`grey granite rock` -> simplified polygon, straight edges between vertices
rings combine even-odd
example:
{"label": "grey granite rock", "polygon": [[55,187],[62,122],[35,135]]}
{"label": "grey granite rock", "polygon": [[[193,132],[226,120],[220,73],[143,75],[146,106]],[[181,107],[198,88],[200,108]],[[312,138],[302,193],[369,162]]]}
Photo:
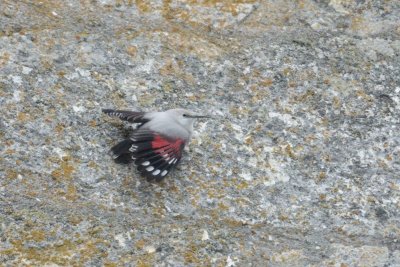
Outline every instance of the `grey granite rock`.
{"label": "grey granite rock", "polygon": [[[3,0],[0,5],[0,102],[2,109],[0,124],[0,265],[174,266],[400,266],[400,37],[400,1],[309,1],[125,1],[115,0],[93,1],[21,1]],[[146,110],[160,110],[182,107],[213,115],[216,119],[197,122],[194,137],[179,167],[161,184],[149,184],[130,166],[115,165],[107,154],[109,147],[129,134],[130,126],[101,115],[100,109],[113,107]]]}

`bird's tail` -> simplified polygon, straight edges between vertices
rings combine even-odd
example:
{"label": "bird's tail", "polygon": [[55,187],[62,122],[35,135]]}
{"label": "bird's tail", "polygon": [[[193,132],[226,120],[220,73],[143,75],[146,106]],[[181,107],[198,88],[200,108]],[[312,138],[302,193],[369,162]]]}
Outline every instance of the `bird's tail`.
{"label": "bird's tail", "polygon": [[126,139],[111,148],[110,153],[111,153],[113,157],[115,162],[121,164],[126,164],[130,163],[134,161],[133,157],[132,159],[133,154],[129,149],[131,148],[134,142],[130,139]]}

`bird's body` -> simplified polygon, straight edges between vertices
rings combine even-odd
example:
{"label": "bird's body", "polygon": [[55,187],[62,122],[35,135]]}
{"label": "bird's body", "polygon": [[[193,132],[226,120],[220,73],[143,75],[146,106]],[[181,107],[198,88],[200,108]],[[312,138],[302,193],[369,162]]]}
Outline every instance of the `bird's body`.
{"label": "bird's body", "polygon": [[[169,110],[165,112],[156,112],[148,113],[146,117],[150,120],[141,127],[161,133],[174,138],[178,137],[186,141],[190,140],[193,130],[193,124],[194,120],[190,120],[188,123],[184,124],[178,119],[179,113],[174,110]],[[185,112],[185,110],[181,110],[181,112]]]}
{"label": "bird's body", "polygon": [[130,138],[122,141],[116,145],[111,149],[114,159],[117,163],[128,163],[135,162],[141,174],[147,177],[148,180],[152,180],[161,181],[180,160],[182,155],[183,149],[192,136],[194,119],[207,116],[198,116],[193,114],[189,111],[182,109],[173,109],[162,112],[138,112],[122,110],[103,109],[104,113],[132,123],[139,123],[139,125]]}

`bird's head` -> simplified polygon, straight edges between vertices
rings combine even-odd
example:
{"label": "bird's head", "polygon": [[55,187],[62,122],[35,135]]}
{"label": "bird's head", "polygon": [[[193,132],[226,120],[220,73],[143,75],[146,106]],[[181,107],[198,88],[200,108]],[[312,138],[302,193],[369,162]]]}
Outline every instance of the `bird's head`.
{"label": "bird's head", "polygon": [[202,118],[210,118],[212,117],[208,116],[196,114],[188,110],[182,109],[173,109],[166,111],[176,118],[176,121],[183,126],[184,126],[191,129],[195,120],[195,119]]}

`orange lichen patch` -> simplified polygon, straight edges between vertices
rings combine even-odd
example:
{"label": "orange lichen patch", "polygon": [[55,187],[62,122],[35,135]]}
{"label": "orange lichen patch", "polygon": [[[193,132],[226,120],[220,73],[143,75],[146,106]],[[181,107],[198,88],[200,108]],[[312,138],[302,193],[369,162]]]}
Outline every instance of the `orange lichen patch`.
{"label": "orange lichen patch", "polygon": [[4,255],[19,255],[23,258],[29,262],[39,264],[50,263],[64,265],[70,263],[69,259],[72,255],[75,248],[75,244],[70,241],[64,240],[60,245],[41,248],[30,247],[26,247],[23,240],[11,240],[10,242],[13,247],[9,249],[3,250],[0,252]]}
{"label": "orange lichen patch", "polygon": [[73,171],[74,171],[74,167],[71,165],[70,165],[66,162],[62,162],[61,164],[61,168],[63,169],[65,177],[68,178],[70,178]]}
{"label": "orange lichen patch", "polygon": [[60,71],[56,74],[61,78],[63,78],[66,74],[66,72],[64,71]]}
{"label": "orange lichen patch", "polygon": [[7,140],[3,143],[5,144],[3,145],[10,146],[14,144],[14,141],[10,139],[11,140]]}
{"label": "orange lichen patch", "polygon": [[97,126],[97,122],[95,120],[91,120],[91,122],[90,120],[88,124],[92,127],[96,127]]}
{"label": "orange lichen patch", "polygon": [[159,71],[161,75],[167,76],[171,74],[175,74],[181,72],[180,68],[179,70],[179,65],[174,61],[170,59],[169,60],[168,59],[164,65],[163,65]]}
{"label": "orange lichen patch", "polygon": [[[237,116],[242,115],[247,115],[249,113],[249,109],[248,109],[244,107],[232,106],[229,108],[229,112],[233,115]],[[232,126],[230,125],[226,125],[226,127],[228,127],[230,129],[234,130]]]}
{"label": "orange lichen patch", "polygon": [[78,198],[77,194],[77,190],[74,184],[72,183],[70,183],[67,188],[67,190],[65,196],[67,200],[74,201]]}
{"label": "orange lichen patch", "polygon": [[264,89],[262,89],[257,91],[256,92],[254,96],[253,94],[252,100],[251,98],[253,104],[255,104],[261,101],[264,101],[269,94],[269,91]]}
{"label": "orange lichen patch", "polygon": [[[179,14],[183,11],[179,9],[177,10],[173,10],[170,5],[171,1],[172,0],[164,0],[161,12],[162,11],[161,13],[164,19],[169,20],[176,18],[182,18],[181,14]],[[188,12],[184,12],[184,11],[182,12],[186,13]],[[187,17],[185,16],[185,18],[189,18]]]}
{"label": "orange lichen patch", "polygon": [[243,226],[243,222],[233,219],[229,218],[227,218],[223,219],[224,226],[225,225],[227,225],[231,227],[241,227]]}
{"label": "orange lichen patch", "polygon": [[44,231],[40,230],[33,230],[24,237],[26,238],[24,239],[33,241],[37,242],[40,242],[44,240],[46,236],[46,233]]}
{"label": "orange lichen patch", "polygon": [[340,108],[341,105],[340,100],[336,95],[334,98],[333,96],[333,107],[337,109]]}
{"label": "orange lichen patch", "polygon": [[290,144],[289,144],[285,147],[285,151],[288,156],[293,159],[296,159],[296,156],[292,149],[292,148]]}
{"label": "orange lichen patch", "polygon": [[156,99],[155,99],[154,95],[147,92],[143,93],[145,94],[141,94],[138,98],[140,99],[138,100],[140,104],[144,106],[151,105],[154,103]]}
{"label": "orange lichen patch", "polygon": [[53,66],[53,61],[50,59],[46,58],[42,58],[41,60],[41,64],[43,68],[47,70],[51,70]]}
{"label": "orange lichen patch", "polygon": [[246,136],[244,139],[244,143],[247,145],[252,145],[254,142],[253,137],[250,135]]}
{"label": "orange lichen patch", "polygon": [[326,201],[327,195],[325,194],[319,194],[319,197],[318,197],[320,201]]}
{"label": "orange lichen patch", "polygon": [[60,123],[58,123],[55,128],[56,129],[54,129],[57,134],[58,134],[62,133],[65,127],[64,124]]}
{"label": "orange lichen patch", "polygon": [[198,249],[196,245],[194,244],[189,244],[188,248],[187,249],[184,253],[184,259],[186,264],[192,263],[197,264],[201,263],[200,262],[200,260],[197,255],[198,253]]}
{"label": "orange lichen patch", "polygon": [[291,69],[290,68],[286,68],[283,70],[283,74],[286,76],[287,76],[291,73]]}
{"label": "orange lichen patch", "polygon": [[228,211],[229,210],[229,206],[225,205],[225,204],[221,202],[219,203],[218,204],[218,209],[221,211]]}
{"label": "orange lichen patch", "polygon": [[303,0],[298,0],[297,3],[298,3],[298,7],[301,9],[305,8],[305,1]]}
{"label": "orange lichen patch", "polygon": [[115,30],[115,36],[121,39],[131,40],[137,37],[141,34],[143,33],[143,31],[139,31],[134,28],[130,26],[121,26]]}
{"label": "orange lichen patch", "polygon": [[[226,197],[225,192],[223,192],[215,188],[209,187],[207,191],[207,194],[209,198],[221,199]],[[211,186],[213,185],[209,185],[207,186]]]}
{"label": "orange lichen patch", "polygon": [[97,169],[98,167],[98,166],[94,161],[89,161],[88,166],[88,167]]}
{"label": "orange lichen patch", "polygon": [[364,18],[360,16],[356,16],[351,19],[351,24],[350,26],[352,30],[359,30],[363,28],[364,26],[365,28]]}
{"label": "orange lichen patch", "polygon": [[234,5],[250,3],[254,3],[257,1],[255,0],[218,0],[206,0],[204,1],[193,1],[193,2],[201,4],[205,6],[209,6],[224,5]]}
{"label": "orange lichen patch", "polygon": [[150,253],[152,254],[148,254],[142,255],[137,259],[136,264],[137,267],[149,267],[154,266],[154,253]]}
{"label": "orange lichen patch", "polygon": [[89,260],[93,257],[96,256],[106,257],[107,256],[107,252],[102,252],[98,249],[96,245],[98,244],[105,243],[104,241],[94,239],[96,240],[88,240],[79,250],[81,257],[80,262],[81,264],[88,261]]}
{"label": "orange lichen patch", "polygon": [[53,171],[52,170],[51,176],[52,174],[53,179],[57,180],[61,180],[62,174],[62,172],[58,169]]}
{"label": "orange lichen patch", "polygon": [[0,67],[1,67],[7,64],[10,58],[10,54],[7,52],[2,52],[4,53],[0,54]]}
{"label": "orange lichen patch", "polygon": [[259,82],[259,85],[266,87],[268,87],[272,85],[273,84],[273,80],[269,78],[262,80]]}
{"label": "orange lichen patch", "polygon": [[54,20],[57,16],[53,15],[55,10],[58,14],[61,11],[57,11],[62,9],[63,2],[61,1],[43,0],[39,2],[31,2],[29,6],[30,7],[31,15],[34,16],[41,16],[41,17],[45,16],[50,18]]}
{"label": "orange lichen patch", "polygon": [[165,209],[160,207],[155,207],[152,209],[152,213],[154,217],[159,218],[163,218],[165,215]]}
{"label": "orange lichen patch", "polygon": [[152,6],[151,5],[151,1],[141,0],[136,0],[135,2],[137,7],[140,11],[145,13],[146,12],[152,11],[151,10]]}
{"label": "orange lichen patch", "polygon": [[16,179],[18,175],[18,174],[15,170],[9,169],[6,171],[6,178],[9,179]]}
{"label": "orange lichen patch", "polygon": [[306,92],[300,95],[296,95],[294,98],[295,101],[299,102],[303,102],[309,99],[310,98],[312,98],[315,94],[316,93],[312,90],[307,90]]}
{"label": "orange lichen patch", "polygon": [[236,187],[238,190],[242,190],[248,188],[249,186],[248,182],[244,181],[241,181],[240,183],[236,185]]}
{"label": "orange lichen patch", "polygon": [[126,49],[127,52],[130,56],[135,57],[137,53],[138,50],[136,46],[128,46]]}
{"label": "orange lichen patch", "polygon": [[138,240],[135,244],[135,247],[138,249],[143,249],[145,245],[145,243],[146,243],[144,239],[140,239],[142,240]]}
{"label": "orange lichen patch", "polygon": [[77,225],[82,222],[83,219],[79,216],[69,216],[68,218],[68,222],[72,224],[73,225]]}
{"label": "orange lichen patch", "polygon": [[9,155],[14,154],[15,154],[16,150],[12,149],[7,149],[5,152],[5,154]]}
{"label": "orange lichen patch", "polygon": [[17,120],[21,122],[25,122],[25,121],[29,120],[29,116],[30,118],[29,114],[21,112],[19,112],[17,116]]}
{"label": "orange lichen patch", "polygon": [[[113,92],[111,95],[112,100],[116,106],[119,106],[126,107],[130,105],[125,101],[125,95],[124,93],[120,91],[115,91],[117,92]],[[141,81],[138,83],[141,85],[145,85],[145,83]],[[110,83],[107,81],[108,84],[113,84],[112,82]]]}
{"label": "orange lichen patch", "polygon": [[364,90],[357,90],[356,92],[357,96],[363,99],[368,102],[372,102],[374,100],[373,97],[370,96],[366,94]]}
{"label": "orange lichen patch", "polygon": [[52,174],[53,179],[60,181],[63,178],[68,180],[71,179],[72,174],[74,170],[74,168],[70,163],[69,165],[68,159],[63,159],[60,164],[60,167],[52,171],[51,176]]}
{"label": "orange lichen patch", "polygon": [[[38,248],[29,246],[25,246],[25,240],[11,240],[12,248],[0,251],[4,255],[17,255],[25,261],[30,263],[32,265],[44,265],[49,264],[66,265],[81,266],[88,261],[95,255],[99,255],[102,257],[106,257],[107,253],[103,253],[97,248],[97,244],[107,244],[105,240],[98,239],[82,240],[80,239],[75,241],[67,240],[61,240],[56,244]],[[28,233],[28,240],[32,240],[33,237],[37,242],[45,238],[45,234],[40,231],[37,231],[33,233]]]}
{"label": "orange lichen patch", "polygon": [[388,168],[388,164],[383,160],[382,159],[378,159],[378,161],[377,162],[379,167],[382,168],[386,170]]}
{"label": "orange lichen patch", "polygon": [[279,220],[284,221],[288,221],[289,219],[289,217],[288,216],[284,214],[280,214],[278,217]]}
{"label": "orange lichen patch", "polygon": [[320,182],[326,179],[326,173],[324,172],[320,172],[316,178],[316,181],[319,182]]}
{"label": "orange lichen patch", "polygon": [[385,142],[383,146],[384,148],[388,148],[389,147],[389,143],[387,142]]}
{"label": "orange lichen patch", "polygon": [[77,40],[80,40],[89,36],[89,33],[84,31],[84,32],[77,33],[75,36],[76,41]]}
{"label": "orange lichen patch", "polygon": [[192,195],[191,201],[191,205],[194,207],[199,207],[200,199],[200,197],[197,193],[196,195]]}
{"label": "orange lichen patch", "polygon": [[192,102],[199,101],[200,99],[200,97],[196,95],[191,95],[186,97]]}

